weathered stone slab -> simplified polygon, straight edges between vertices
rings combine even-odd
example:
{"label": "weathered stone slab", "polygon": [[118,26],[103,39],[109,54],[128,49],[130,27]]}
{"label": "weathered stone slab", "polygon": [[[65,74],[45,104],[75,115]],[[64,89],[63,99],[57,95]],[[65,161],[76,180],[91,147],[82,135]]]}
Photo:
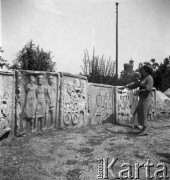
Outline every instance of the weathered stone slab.
{"label": "weathered stone slab", "polygon": [[6,71],[8,72],[2,71],[0,71],[0,137],[6,133],[7,131],[11,131],[11,136],[14,136],[15,118],[15,112],[14,108],[15,102],[15,80],[14,73],[12,72]]}
{"label": "weathered stone slab", "polygon": [[101,124],[107,122],[112,122],[112,124],[115,120],[115,116],[114,109],[115,105],[114,96],[114,91],[113,86],[106,85],[100,84],[89,83],[88,89],[89,101],[89,109],[91,124]]}
{"label": "weathered stone slab", "polygon": [[80,127],[88,124],[87,113],[87,78],[83,76],[77,76],[67,73],[61,73],[61,81],[60,88],[61,86],[60,106],[60,125],[62,128],[71,127]]}
{"label": "weathered stone slab", "polygon": [[[118,87],[115,87],[116,97],[116,117],[117,123],[121,124],[125,124],[127,125],[132,123],[138,119],[138,115],[139,114],[135,113],[138,105],[139,100],[139,96],[134,95],[136,90],[136,89],[128,91],[119,89]],[[153,119],[156,115],[156,93],[155,89],[153,89],[152,94],[152,102],[149,113],[148,120]],[[137,123],[136,121],[135,124]]]}
{"label": "weathered stone slab", "polygon": [[59,74],[55,73],[51,73],[31,71],[16,71],[16,105],[17,133],[26,133],[46,131],[53,129],[56,129],[58,126],[58,122],[59,110],[58,108],[59,88],[58,84]]}
{"label": "weathered stone slab", "polygon": [[[89,83],[88,82],[86,77],[67,73],[54,73],[30,71],[21,71],[9,72],[0,71],[0,137],[7,131],[11,130],[11,135],[13,136],[18,134],[38,132],[51,130],[59,128],[80,127],[89,124],[99,124],[108,122],[129,125],[132,117],[137,107],[138,103],[138,97],[133,95],[134,91],[123,91],[117,87],[108,85]],[[156,95],[156,91],[153,91],[153,100],[149,115],[151,120],[156,114],[157,109],[156,104],[157,100]],[[169,100],[165,104],[166,108],[169,107]]]}
{"label": "weathered stone slab", "polygon": [[118,124],[129,124],[132,116],[131,115],[130,102],[132,102],[132,98],[130,97],[131,93],[131,91],[127,91],[119,89],[119,87],[115,87],[116,103],[115,102],[116,106],[116,120]]}

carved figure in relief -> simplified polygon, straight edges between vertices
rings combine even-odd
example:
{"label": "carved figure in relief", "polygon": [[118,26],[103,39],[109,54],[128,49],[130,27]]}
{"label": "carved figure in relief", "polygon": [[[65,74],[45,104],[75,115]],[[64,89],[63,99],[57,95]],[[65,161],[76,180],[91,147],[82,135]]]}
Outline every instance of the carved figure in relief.
{"label": "carved figure in relief", "polygon": [[[16,127],[17,133],[18,134],[23,134],[25,133],[26,117],[26,109],[25,111],[26,103],[26,93],[23,92],[26,92],[25,80],[23,76],[22,77],[21,73],[17,72],[16,80],[17,80],[15,95],[16,103],[16,121],[17,129]],[[30,82],[30,78],[29,76],[29,80]]]}
{"label": "carved figure in relief", "polygon": [[65,95],[64,112],[65,116],[64,114],[64,121],[66,125],[70,124],[71,120],[73,124],[77,124],[79,120],[79,105],[78,107],[79,99],[78,94],[80,90],[80,89],[77,79],[74,79],[73,82],[73,84],[67,84],[67,91]]}
{"label": "carved figure in relief", "polygon": [[128,106],[130,106],[129,102],[129,98],[128,94],[122,94],[124,95],[120,94],[118,102],[118,113],[123,115],[127,115],[128,114],[129,116],[130,112],[130,107]]}
{"label": "carved figure in relief", "polygon": [[9,126],[9,119],[8,115],[9,117],[8,106],[7,101],[9,97],[9,95],[6,91],[3,96],[4,97],[0,97],[1,102],[0,103],[0,137],[5,134],[5,133],[10,131],[11,129]]}
{"label": "carved figure in relief", "polygon": [[48,81],[49,84],[47,90],[47,97],[48,95],[47,103],[48,107],[47,105],[48,113],[48,118],[47,122],[48,126],[49,129],[53,129],[55,124],[55,114],[56,98],[56,87],[53,81],[54,81],[54,77],[51,75],[50,74]]}
{"label": "carved figure in relief", "polygon": [[86,107],[86,101],[85,86],[84,82],[75,78],[72,84],[68,83],[67,86],[67,90],[64,96],[65,97],[64,104],[64,123],[68,125],[71,121],[74,125],[77,124],[79,122],[80,114],[81,113],[83,113],[83,117],[84,119],[84,115]]}
{"label": "carved figure in relief", "polygon": [[106,92],[105,97],[103,104],[103,120],[109,118],[112,112],[111,112],[112,110],[112,106],[109,93],[107,93]]}
{"label": "carved figure in relief", "polygon": [[71,114],[72,110],[70,104],[70,95],[69,94],[65,94],[64,97],[65,101],[64,99],[64,121],[66,125],[70,124],[71,120]]}
{"label": "carved figure in relief", "polygon": [[5,92],[2,98],[1,99],[1,113],[4,118],[5,116],[7,120],[9,118],[8,115],[9,117],[8,107],[8,103],[7,102],[9,98],[9,96],[8,92]]}
{"label": "carved figure in relief", "polygon": [[73,87],[73,91],[78,93],[80,91],[80,87],[79,84],[78,79],[74,79],[73,81],[73,85],[72,85]]}
{"label": "carved figure in relief", "polygon": [[42,131],[46,130],[45,123],[46,106],[47,96],[47,86],[46,88],[43,84],[43,77],[44,76],[40,75],[37,77],[37,81],[36,96],[37,100],[36,109],[36,126],[38,133]]}
{"label": "carved figure in relief", "polygon": [[21,93],[19,85],[19,83],[17,84],[16,97],[16,107],[17,111],[16,114],[17,122],[16,120],[17,128],[17,133],[21,132],[20,131],[21,123],[21,112],[22,114],[21,105]]}
{"label": "carved figure in relief", "polygon": [[26,125],[25,130],[26,128],[26,134],[29,134],[30,133],[30,129],[31,129],[33,133],[35,131],[34,126],[35,115],[36,107],[36,91],[37,85],[35,85],[35,77],[32,75],[30,75],[29,80],[30,80],[29,84],[26,85],[26,100],[25,109],[26,119],[27,117],[26,121]]}
{"label": "carved figure in relief", "polygon": [[98,123],[101,123],[102,122],[102,118],[103,104],[103,94],[102,90],[100,90],[98,95],[96,97],[96,104],[97,106],[94,113],[92,120],[93,123],[94,121],[96,117],[96,116],[100,116],[100,119]]}
{"label": "carved figure in relief", "polygon": [[105,120],[110,117],[110,116],[112,112],[112,102],[110,98],[110,94],[107,92],[105,92],[105,95],[102,90],[100,90],[98,95],[96,97],[96,104],[97,106],[94,112],[93,119],[92,117],[92,122],[94,122],[96,117],[99,116],[100,116],[99,119],[98,123],[101,124],[103,120]]}
{"label": "carved figure in relief", "polygon": [[78,94],[80,90],[80,89],[77,79],[74,79],[73,82],[73,84],[71,88],[72,90],[70,96],[70,101],[69,106],[70,104],[69,110],[71,110],[70,115],[68,113],[69,117],[71,114],[71,118],[72,122],[74,125],[78,123],[79,119],[79,110],[78,105],[79,101]]}
{"label": "carved figure in relief", "polygon": [[80,85],[79,100],[79,112],[83,112],[84,113],[87,108],[86,95],[85,90],[85,86],[83,81],[80,81]]}

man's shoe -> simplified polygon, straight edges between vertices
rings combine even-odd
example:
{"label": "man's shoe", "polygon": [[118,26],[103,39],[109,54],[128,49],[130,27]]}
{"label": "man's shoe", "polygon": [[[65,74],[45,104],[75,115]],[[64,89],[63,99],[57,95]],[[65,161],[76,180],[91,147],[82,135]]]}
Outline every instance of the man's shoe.
{"label": "man's shoe", "polygon": [[147,136],[149,134],[146,132],[142,132],[144,133],[139,133],[136,135],[141,136]]}

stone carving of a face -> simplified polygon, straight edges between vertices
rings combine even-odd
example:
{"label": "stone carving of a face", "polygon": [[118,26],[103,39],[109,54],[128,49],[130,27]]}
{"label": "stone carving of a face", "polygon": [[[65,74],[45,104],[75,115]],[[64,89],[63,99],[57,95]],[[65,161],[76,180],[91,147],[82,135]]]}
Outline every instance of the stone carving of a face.
{"label": "stone carving of a face", "polygon": [[75,87],[78,88],[79,87],[79,83],[78,79],[74,79],[73,82]]}
{"label": "stone carving of a face", "polygon": [[84,88],[85,86],[84,82],[82,81],[80,81],[80,84],[81,88]]}
{"label": "stone carving of a face", "polygon": [[99,91],[99,96],[102,96],[102,90]]}
{"label": "stone carving of a face", "polygon": [[106,97],[106,99],[109,100],[109,94],[107,92]]}
{"label": "stone carving of a face", "polygon": [[35,82],[35,78],[32,74],[30,77],[30,83],[34,83]]}
{"label": "stone carving of a face", "polygon": [[50,75],[48,81],[50,86],[51,85],[52,87],[54,79],[53,76]]}
{"label": "stone carving of a face", "polygon": [[37,82],[39,86],[40,84],[40,87],[43,83],[43,76],[41,75],[39,75],[37,79],[38,81]]}
{"label": "stone carving of a face", "polygon": [[74,79],[73,82],[74,84],[78,84],[78,83],[77,79]]}

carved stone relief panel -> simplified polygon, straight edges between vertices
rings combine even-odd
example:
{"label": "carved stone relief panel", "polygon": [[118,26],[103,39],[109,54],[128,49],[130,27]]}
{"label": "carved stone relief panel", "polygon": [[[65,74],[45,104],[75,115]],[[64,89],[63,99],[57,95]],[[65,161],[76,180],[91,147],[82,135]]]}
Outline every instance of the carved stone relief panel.
{"label": "carved stone relief panel", "polygon": [[102,124],[102,123],[110,121],[110,122],[114,122],[114,94],[112,86],[108,86],[99,84],[91,84],[93,83],[89,84],[89,110],[90,114],[91,124]]}
{"label": "carved stone relief panel", "polygon": [[132,112],[130,108],[131,106],[132,99],[131,95],[132,97],[131,91],[127,91],[121,90],[116,87],[115,89],[116,93],[116,112],[117,116],[116,119],[119,124],[129,124],[132,116]]}
{"label": "carved stone relief panel", "polygon": [[81,77],[82,76],[74,76],[66,73],[62,75],[61,80],[61,86],[60,113],[60,123],[62,128],[67,127],[72,127],[72,126],[76,127],[80,127],[88,124],[87,117],[87,81],[86,79]]}
{"label": "carved stone relief panel", "polygon": [[[116,92],[117,98],[116,96],[117,108],[117,122],[121,124],[126,124],[135,123],[137,126],[138,124],[138,120],[137,122],[138,117],[137,108],[139,100],[139,96],[134,95],[137,89],[132,90],[128,91],[126,91],[119,89],[116,86]],[[153,119],[156,114],[155,110],[156,106],[156,94],[154,90],[152,92],[152,102],[151,107],[149,113],[149,118],[152,119]]]}
{"label": "carved stone relief panel", "polygon": [[58,118],[59,114],[58,109],[58,74],[56,73],[50,73],[30,71],[20,71],[16,72],[16,84],[17,92],[16,96],[17,120],[17,132],[20,133],[26,133],[41,132],[49,130],[56,129],[58,125]]}
{"label": "carved stone relief panel", "polygon": [[12,137],[14,134],[14,129],[15,121],[14,116],[15,112],[14,110],[15,102],[14,95],[15,91],[14,86],[15,82],[14,73],[12,72],[10,73],[0,72],[0,137],[3,135],[8,131],[12,131]]}

